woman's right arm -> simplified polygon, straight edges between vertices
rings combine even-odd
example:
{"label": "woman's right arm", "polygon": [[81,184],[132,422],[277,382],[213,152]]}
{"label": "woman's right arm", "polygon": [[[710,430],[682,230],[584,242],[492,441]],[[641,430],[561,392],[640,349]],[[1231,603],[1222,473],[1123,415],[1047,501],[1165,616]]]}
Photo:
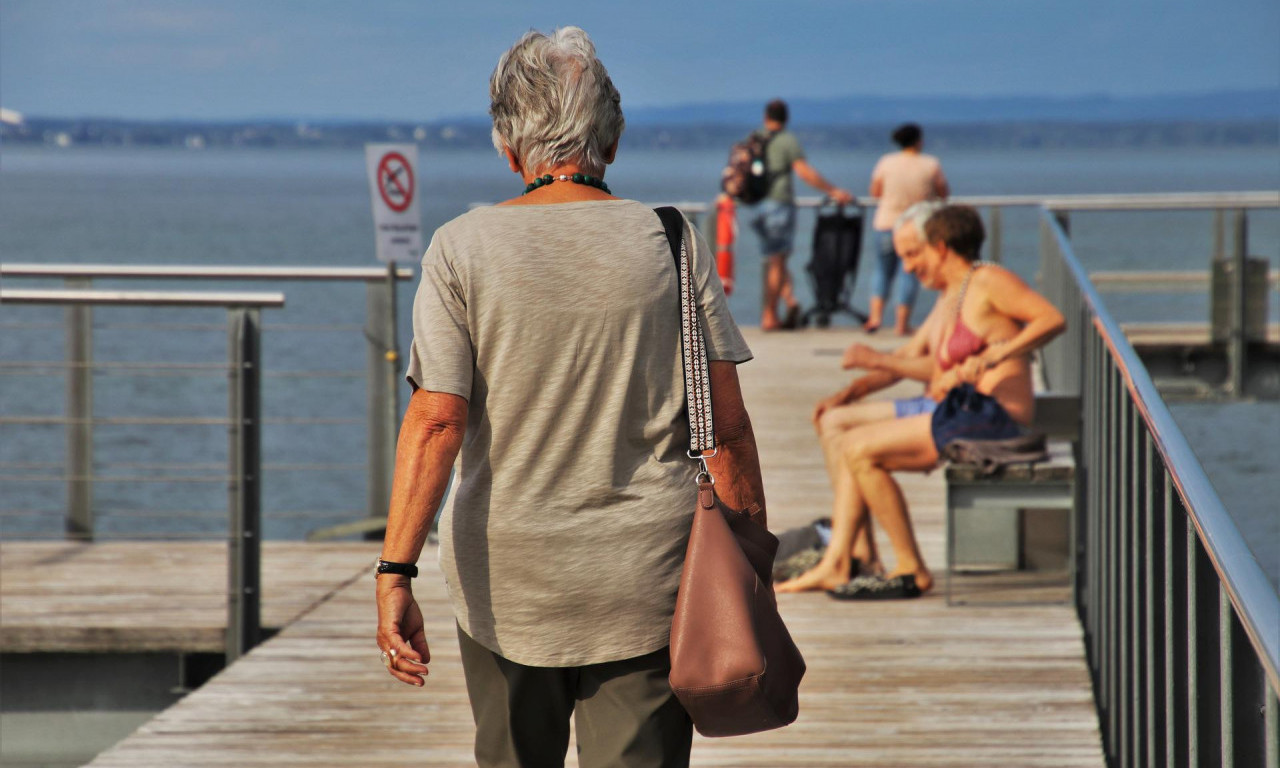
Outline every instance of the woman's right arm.
{"label": "woman's right arm", "polygon": [[[757,447],[750,420],[743,400],[735,364],[727,361],[712,361],[710,365],[711,391],[717,449],[716,456],[707,459],[707,465],[715,479],[717,496],[732,509],[743,510],[754,503],[767,512]],[[763,511],[759,523],[767,525]]]}
{"label": "woman's right arm", "polygon": [[[416,389],[410,399],[399,434],[390,505],[381,560],[412,564],[417,562],[446,489],[451,470],[460,448],[467,421],[468,401],[454,394]],[[413,596],[410,578],[390,573],[376,576],[376,601],[378,610],[377,641],[380,648],[393,654],[387,670],[400,681],[421,687],[430,657],[422,614]]]}

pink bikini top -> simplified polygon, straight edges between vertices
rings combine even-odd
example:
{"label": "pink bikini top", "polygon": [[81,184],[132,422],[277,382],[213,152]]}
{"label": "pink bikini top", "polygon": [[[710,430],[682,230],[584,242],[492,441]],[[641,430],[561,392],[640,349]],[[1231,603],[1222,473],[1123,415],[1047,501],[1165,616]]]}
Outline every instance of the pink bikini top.
{"label": "pink bikini top", "polygon": [[985,266],[983,262],[975,262],[964,278],[956,304],[954,328],[950,337],[944,345],[939,345],[937,360],[943,372],[962,363],[972,355],[979,354],[987,348],[985,341],[971,330],[963,321],[961,312],[972,273],[982,266]]}
{"label": "pink bikini top", "polygon": [[963,323],[963,319],[957,318],[955,326],[951,335],[945,346],[939,349],[938,360],[941,370],[945,371],[965,361],[968,357],[983,352],[987,346],[985,342]]}

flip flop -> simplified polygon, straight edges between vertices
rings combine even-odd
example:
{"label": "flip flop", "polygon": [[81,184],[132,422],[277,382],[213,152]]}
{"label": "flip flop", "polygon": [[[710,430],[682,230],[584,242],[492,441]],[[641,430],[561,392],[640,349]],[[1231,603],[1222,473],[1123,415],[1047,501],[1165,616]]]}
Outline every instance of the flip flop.
{"label": "flip flop", "polygon": [[[799,577],[821,563],[825,550],[813,548],[799,552],[775,564],[772,570],[772,578],[774,583],[780,583]],[[860,561],[855,558],[851,564],[851,573],[857,574],[860,567]]]}
{"label": "flip flop", "polygon": [[886,600],[919,598],[922,594],[916,583],[914,574],[905,574],[890,578],[880,576],[860,576],[841,586],[826,592],[833,599],[844,600]]}

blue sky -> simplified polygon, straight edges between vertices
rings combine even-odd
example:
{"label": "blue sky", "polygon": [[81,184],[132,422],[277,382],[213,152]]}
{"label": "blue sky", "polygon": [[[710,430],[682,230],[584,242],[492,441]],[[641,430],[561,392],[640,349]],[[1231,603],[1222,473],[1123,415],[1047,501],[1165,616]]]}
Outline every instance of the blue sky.
{"label": "blue sky", "polygon": [[1280,86],[1280,3],[1276,0],[1112,1],[1104,0],[730,0],[630,2],[559,0],[528,2],[366,0],[0,0],[0,105],[31,115],[214,119],[269,117],[430,120],[459,115],[482,115],[487,107],[487,79],[500,53],[524,31],[577,23],[589,31],[623,96],[624,107],[859,94],[889,95],[1146,94]]}

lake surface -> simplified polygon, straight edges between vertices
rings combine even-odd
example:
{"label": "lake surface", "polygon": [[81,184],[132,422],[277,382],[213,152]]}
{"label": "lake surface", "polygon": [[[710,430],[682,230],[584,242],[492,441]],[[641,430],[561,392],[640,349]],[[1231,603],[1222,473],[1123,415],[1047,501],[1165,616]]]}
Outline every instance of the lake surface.
{"label": "lake surface", "polygon": [[[361,150],[210,150],[5,147],[0,153],[0,258],[7,262],[248,265],[374,265],[369,194]],[[364,291],[359,285],[262,283],[233,287],[286,292],[288,308],[264,312],[264,415],[313,423],[270,423],[264,429],[266,535],[298,539],[314,528],[364,517]],[[953,152],[941,157],[955,194],[1044,194],[1255,190],[1280,188],[1280,148],[999,151]],[[98,527],[105,535],[208,536],[226,532],[225,425],[119,425],[96,427]],[[1280,475],[1274,468],[1280,443],[1280,405],[1276,404],[1178,405],[1174,411],[1244,533],[1275,582],[1280,585]],[[1078,254],[1089,269],[1205,269],[1212,251],[1212,214],[1204,212],[1074,214],[1071,232]],[[225,314],[222,310],[100,309],[95,312],[95,360],[122,363],[222,364],[226,358]],[[0,425],[0,531],[6,536],[58,536],[62,530],[64,437],[61,425]],[[0,416],[61,416],[65,405],[61,369],[15,369],[20,361],[61,361],[64,341],[61,309],[3,307],[0,321]],[[224,417],[226,413],[225,371],[171,368],[154,377],[115,367],[95,374],[95,417]],[[477,203],[515,196],[523,186],[492,151],[423,152],[418,173],[425,233]],[[615,194],[651,202],[708,201],[714,196],[725,152],[624,150],[607,176]],[[1120,321],[1194,321],[1208,318],[1207,295],[1108,295],[1109,304]],[[1003,212],[1003,261],[1030,281],[1038,269],[1037,211],[1027,207]],[[737,256],[737,291],[729,298],[732,312],[744,326],[759,323],[760,254],[753,235],[744,230]],[[809,159],[827,178],[862,193],[877,153],[814,152]],[[1250,252],[1280,266],[1280,213],[1250,213]],[[812,212],[801,215],[793,267],[802,302],[812,296],[803,269],[811,243]],[[413,284],[401,286],[401,345],[407,344]],[[852,304],[865,308],[869,273],[863,267]],[[932,300],[926,292],[918,302],[916,318],[922,318]],[[1280,320],[1280,301],[1271,292],[1269,315]]]}

